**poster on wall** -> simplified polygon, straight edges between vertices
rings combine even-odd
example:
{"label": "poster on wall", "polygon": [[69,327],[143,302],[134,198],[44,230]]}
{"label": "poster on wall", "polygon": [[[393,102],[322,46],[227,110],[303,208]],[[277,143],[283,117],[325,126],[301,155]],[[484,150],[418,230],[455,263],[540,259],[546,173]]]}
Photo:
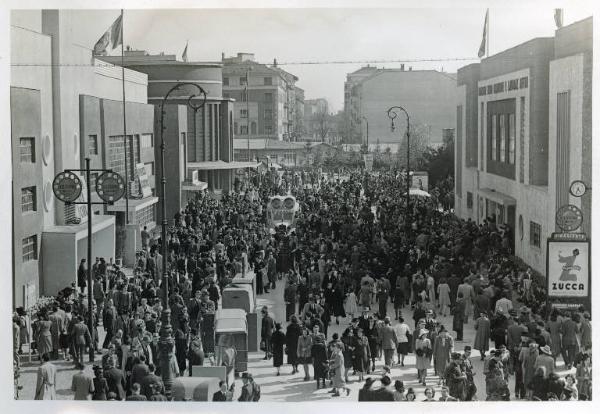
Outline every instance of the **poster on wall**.
{"label": "poster on wall", "polygon": [[591,292],[590,281],[590,244],[588,240],[583,237],[579,240],[565,240],[559,236],[558,238],[554,237],[547,240],[547,274],[548,296],[551,301],[560,303],[562,301],[573,304],[585,304],[589,302]]}
{"label": "poster on wall", "polygon": [[144,163],[136,163],[136,173],[141,194],[142,198],[150,197],[152,194],[151,188],[149,184],[147,171]]}

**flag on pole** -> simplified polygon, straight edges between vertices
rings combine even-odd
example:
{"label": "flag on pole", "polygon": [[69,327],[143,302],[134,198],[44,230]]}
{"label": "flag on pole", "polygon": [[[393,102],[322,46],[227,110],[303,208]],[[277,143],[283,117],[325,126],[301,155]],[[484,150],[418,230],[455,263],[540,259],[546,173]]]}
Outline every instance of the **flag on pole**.
{"label": "flag on pole", "polygon": [[484,26],[483,31],[483,35],[482,39],[478,53],[478,57],[481,58],[486,54],[487,44],[487,40],[489,28],[489,9],[487,9],[486,12]]}
{"label": "flag on pole", "polygon": [[188,43],[186,41],[186,45],[183,51],[182,55],[182,59],[184,62],[188,62],[187,51],[188,47]]}
{"label": "flag on pole", "polygon": [[559,28],[563,27],[563,9],[555,9],[554,19],[555,21],[556,27]]}
{"label": "flag on pole", "polygon": [[94,47],[94,55],[107,55],[107,48],[114,49],[123,44],[122,19],[122,13],[96,43]]}

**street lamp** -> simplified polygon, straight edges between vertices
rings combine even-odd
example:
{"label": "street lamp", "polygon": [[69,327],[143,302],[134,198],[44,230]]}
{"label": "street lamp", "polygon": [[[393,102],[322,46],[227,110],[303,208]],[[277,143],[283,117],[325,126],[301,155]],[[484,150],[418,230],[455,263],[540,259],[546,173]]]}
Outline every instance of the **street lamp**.
{"label": "street lamp", "polygon": [[369,151],[369,127],[368,120],[365,116],[361,116],[361,119],[364,119],[366,124],[366,153],[370,152]]}
{"label": "street lamp", "polygon": [[405,222],[407,235],[410,230],[410,118],[408,113],[403,107],[399,106],[392,106],[387,110],[387,114],[391,121],[391,131],[394,132],[395,130],[395,125],[394,121],[398,115],[397,111],[401,111],[405,114],[407,122],[406,131],[407,144],[406,185],[406,213]]}
{"label": "street lamp", "polygon": [[[165,113],[164,106],[170,94],[175,91],[180,89],[185,86],[190,86],[198,89],[198,94],[192,94],[187,99],[187,105],[194,110],[195,117],[198,110],[204,106],[206,101],[206,93],[203,88],[194,83],[188,82],[183,82],[177,84],[170,89],[164,97],[161,103],[160,133],[161,141],[161,201],[162,223],[162,266],[163,306],[161,317],[161,323],[159,347],[161,374],[167,395],[169,397],[173,380],[170,368],[170,362],[173,351],[174,341],[172,334],[171,318],[170,317],[171,312],[168,301],[168,296],[167,253],[167,226],[166,203],[166,185],[165,164],[164,117]],[[198,96],[202,96],[202,100],[200,105],[193,104],[192,99]],[[194,117],[194,126],[196,121]]]}

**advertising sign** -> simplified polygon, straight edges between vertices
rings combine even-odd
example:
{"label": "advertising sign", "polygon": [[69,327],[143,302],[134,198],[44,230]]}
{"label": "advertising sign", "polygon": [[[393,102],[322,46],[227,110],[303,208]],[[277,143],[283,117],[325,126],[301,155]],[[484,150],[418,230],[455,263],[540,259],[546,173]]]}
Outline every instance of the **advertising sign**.
{"label": "advertising sign", "polygon": [[81,195],[83,186],[82,185],[82,181],[79,176],[72,172],[64,172],[58,174],[53,181],[53,190],[55,195],[60,201],[67,202],[74,202]]}
{"label": "advertising sign", "polygon": [[428,173],[426,172],[420,171],[416,171],[412,173],[411,180],[411,188],[415,189],[419,189],[428,192]]}
{"label": "advertising sign", "polygon": [[107,171],[98,178],[96,184],[96,191],[99,197],[104,201],[108,203],[114,203],[124,196],[125,192],[125,183],[121,176],[117,173]]}
{"label": "advertising sign", "polygon": [[555,221],[558,227],[562,230],[566,232],[574,231],[578,229],[582,224],[583,220],[583,213],[577,206],[573,205],[562,205],[557,211]]}
{"label": "advertising sign", "polygon": [[590,299],[591,292],[590,279],[590,244],[587,239],[577,240],[570,240],[561,238],[559,234],[548,240],[547,247],[547,288],[549,300],[553,302],[562,302],[574,304],[588,304]]}
{"label": "advertising sign", "polygon": [[152,195],[152,192],[148,180],[147,171],[143,162],[136,164],[136,169],[139,186],[141,193],[143,199]]}

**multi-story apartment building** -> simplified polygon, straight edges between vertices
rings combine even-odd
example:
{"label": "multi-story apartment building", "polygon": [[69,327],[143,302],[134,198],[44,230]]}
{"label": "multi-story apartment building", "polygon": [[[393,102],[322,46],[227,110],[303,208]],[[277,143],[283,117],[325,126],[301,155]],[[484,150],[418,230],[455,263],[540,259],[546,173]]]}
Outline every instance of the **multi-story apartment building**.
{"label": "multi-story apartment building", "polygon": [[455,122],[455,109],[452,103],[456,98],[456,75],[432,70],[393,69],[381,69],[366,67],[348,76],[345,88],[347,95],[345,110],[350,124],[350,131],[360,137],[359,142],[366,143],[366,121],[369,126],[369,142],[399,142],[404,135],[390,129],[390,120],[387,115],[387,109],[396,105],[404,107],[410,116],[412,126],[419,130],[426,145],[436,146],[442,143],[444,129],[452,128]]}
{"label": "multi-story apartment building", "polygon": [[583,226],[577,231],[591,235],[591,196],[576,197],[569,193],[570,182],[580,179],[591,188],[592,136],[592,40],[593,26],[591,17],[556,30],[554,37],[536,38],[462,68],[458,72],[458,102],[456,107],[455,212],[460,217],[481,223],[486,219],[507,225],[512,229],[514,253],[544,275],[546,264],[546,241],[553,232],[561,232],[555,222],[556,211],[562,206],[572,204],[583,211]]}
{"label": "multi-story apartment building", "polygon": [[297,106],[296,89],[295,84],[299,79],[295,76],[274,65],[270,66],[258,63],[254,59],[254,54],[246,53],[239,53],[234,57],[226,58],[222,55],[223,73],[223,97],[235,99],[234,108],[236,121],[234,121],[234,132],[237,138],[263,138],[290,141],[297,133],[296,110]]}

